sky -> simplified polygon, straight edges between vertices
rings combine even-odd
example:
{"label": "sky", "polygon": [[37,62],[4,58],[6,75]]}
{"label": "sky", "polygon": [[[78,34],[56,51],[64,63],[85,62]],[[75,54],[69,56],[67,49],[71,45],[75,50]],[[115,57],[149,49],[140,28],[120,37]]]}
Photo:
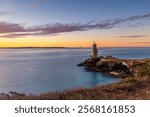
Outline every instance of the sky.
{"label": "sky", "polygon": [[150,0],[0,0],[0,47],[90,47],[93,42],[96,42],[99,47],[150,47]]}

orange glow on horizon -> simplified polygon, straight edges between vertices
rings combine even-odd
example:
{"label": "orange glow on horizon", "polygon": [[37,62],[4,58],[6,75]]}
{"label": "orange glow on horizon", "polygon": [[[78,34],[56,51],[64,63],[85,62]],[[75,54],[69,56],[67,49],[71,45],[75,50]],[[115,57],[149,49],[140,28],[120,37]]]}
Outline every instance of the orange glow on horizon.
{"label": "orange glow on horizon", "polygon": [[7,38],[0,39],[0,47],[92,47],[90,46],[94,43],[92,42],[96,42],[98,47],[150,47],[150,43],[139,43],[142,42],[146,42],[149,40],[145,38],[141,39],[136,39],[136,41],[134,42],[130,39],[123,40],[119,39],[108,38],[104,37],[102,39],[96,38],[94,39],[96,40],[86,39],[76,39],[72,38],[70,39],[66,39],[66,35],[65,37],[60,37],[62,38],[57,39],[57,37],[49,37],[43,38],[37,37],[39,38],[32,37],[24,38],[6,39]]}

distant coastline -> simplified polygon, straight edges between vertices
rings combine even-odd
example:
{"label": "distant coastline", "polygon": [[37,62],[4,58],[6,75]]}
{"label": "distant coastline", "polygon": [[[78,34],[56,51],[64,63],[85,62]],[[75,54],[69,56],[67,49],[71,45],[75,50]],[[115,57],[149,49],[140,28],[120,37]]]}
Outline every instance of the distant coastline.
{"label": "distant coastline", "polygon": [[90,47],[0,47],[0,49],[90,49]]}
{"label": "distant coastline", "polygon": [[[0,47],[0,49],[91,49],[91,47]],[[150,48],[149,46],[147,47],[97,47],[100,48]]]}

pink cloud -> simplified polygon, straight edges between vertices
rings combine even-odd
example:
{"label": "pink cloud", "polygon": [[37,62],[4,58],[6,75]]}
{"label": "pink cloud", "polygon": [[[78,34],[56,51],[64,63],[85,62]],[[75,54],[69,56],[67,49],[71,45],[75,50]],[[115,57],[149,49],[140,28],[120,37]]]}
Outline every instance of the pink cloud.
{"label": "pink cloud", "polygon": [[51,24],[41,25],[26,27],[20,24],[15,23],[1,22],[0,23],[0,34],[2,34],[6,33],[5,35],[1,36],[0,37],[5,37],[10,38],[14,37],[12,38],[23,36],[34,36],[53,35],[61,33],[71,32],[78,31],[83,31],[95,29],[109,29],[113,28],[118,25],[125,23],[131,22],[143,19],[150,18],[150,13],[148,14],[142,15],[129,17],[127,18],[120,18],[109,20],[102,21],[96,22],[89,22],[84,24],[78,23],[63,24],[59,23]]}

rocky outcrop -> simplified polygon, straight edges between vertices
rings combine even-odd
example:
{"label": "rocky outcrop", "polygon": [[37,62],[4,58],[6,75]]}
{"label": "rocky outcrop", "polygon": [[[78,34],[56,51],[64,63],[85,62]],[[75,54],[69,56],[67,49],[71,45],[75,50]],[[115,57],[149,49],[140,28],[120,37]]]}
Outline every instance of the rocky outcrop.
{"label": "rocky outcrop", "polygon": [[140,60],[127,60],[115,58],[111,56],[105,56],[107,57],[99,56],[101,57],[93,58],[89,58],[82,63],[78,64],[78,66],[83,66],[86,71],[97,72],[103,72],[123,78],[129,77],[133,76],[132,77],[136,76],[137,72],[136,74],[137,69],[134,68],[136,68],[136,64],[139,64]]}

